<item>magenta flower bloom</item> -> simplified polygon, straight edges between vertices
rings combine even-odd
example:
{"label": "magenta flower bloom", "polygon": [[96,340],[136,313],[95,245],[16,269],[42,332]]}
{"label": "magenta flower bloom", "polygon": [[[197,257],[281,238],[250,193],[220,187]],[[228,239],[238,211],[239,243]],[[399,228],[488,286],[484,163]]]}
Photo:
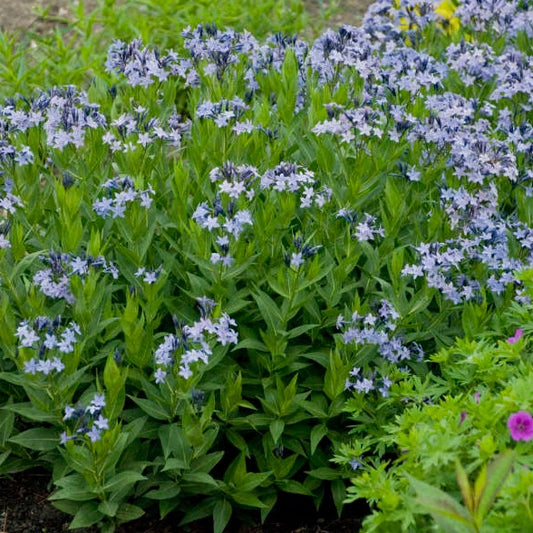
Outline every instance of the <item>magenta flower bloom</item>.
{"label": "magenta flower bloom", "polygon": [[533,418],[527,411],[520,411],[511,415],[508,420],[507,425],[511,433],[512,440],[519,441],[521,440],[526,441],[533,439]]}
{"label": "magenta flower bloom", "polygon": [[515,333],[512,337],[510,337],[507,339],[509,343],[509,344],[513,344],[517,342],[522,336],[523,334],[523,330],[521,329],[517,329]]}

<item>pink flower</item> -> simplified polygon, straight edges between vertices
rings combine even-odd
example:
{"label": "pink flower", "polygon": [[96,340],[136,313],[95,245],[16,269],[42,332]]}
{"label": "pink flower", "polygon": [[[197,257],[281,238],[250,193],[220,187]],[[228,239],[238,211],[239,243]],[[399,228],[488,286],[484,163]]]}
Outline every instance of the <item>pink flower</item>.
{"label": "pink flower", "polygon": [[527,441],[533,439],[533,418],[527,411],[520,411],[511,415],[508,420],[507,425],[511,433],[512,440],[518,441],[520,440]]}
{"label": "pink flower", "polygon": [[517,342],[522,336],[523,334],[523,330],[521,329],[517,329],[514,335],[515,336],[510,337],[507,339],[509,343],[509,344],[513,344]]}

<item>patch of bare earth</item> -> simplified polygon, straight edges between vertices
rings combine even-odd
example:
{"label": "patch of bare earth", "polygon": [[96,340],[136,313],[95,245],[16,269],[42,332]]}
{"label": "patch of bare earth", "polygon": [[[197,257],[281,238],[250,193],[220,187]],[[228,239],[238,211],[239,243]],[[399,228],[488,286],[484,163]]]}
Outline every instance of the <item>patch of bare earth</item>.
{"label": "patch of bare earth", "polygon": [[[19,31],[23,33],[29,31],[40,33],[44,33],[54,28],[55,23],[68,16],[72,12],[72,8],[77,6],[77,1],[67,0],[0,0],[0,30],[9,31]],[[83,4],[86,13],[95,8],[97,4],[97,0],[85,0]]]}

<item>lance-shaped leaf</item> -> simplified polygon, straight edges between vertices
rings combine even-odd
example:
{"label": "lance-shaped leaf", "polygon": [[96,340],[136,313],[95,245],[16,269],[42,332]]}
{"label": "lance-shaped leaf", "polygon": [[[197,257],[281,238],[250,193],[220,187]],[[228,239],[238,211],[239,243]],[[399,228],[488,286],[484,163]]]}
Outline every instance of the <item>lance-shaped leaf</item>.
{"label": "lance-shaped leaf", "polygon": [[406,474],[411,485],[415,490],[418,496],[417,501],[428,513],[430,513],[439,526],[446,531],[457,533],[472,533],[476,532],[476,528],[467,510],[460,504],[445,492],[438,488],[421,481]]}
{"label": "lance-shaped leaf", "polygon": [[[476,518],[480,523],[489,511],[512,468],[515,456],[514,451],[508,450],[497,457],[493,462],[489,464],[486,470],[486,480],[484,484],[480,483],[476,480],[474,497],[476,505]],[[480,476],[484,475],[482,470]]]}
{"label": "lance-shaped leaf", "polygon": [[473,491],[468,479],[467,474],[465,470],[458,459],[456,462],[456,478],[462,494],[463,500],[467,508],[473,516],[475,510],[474,503],[474,498]]}

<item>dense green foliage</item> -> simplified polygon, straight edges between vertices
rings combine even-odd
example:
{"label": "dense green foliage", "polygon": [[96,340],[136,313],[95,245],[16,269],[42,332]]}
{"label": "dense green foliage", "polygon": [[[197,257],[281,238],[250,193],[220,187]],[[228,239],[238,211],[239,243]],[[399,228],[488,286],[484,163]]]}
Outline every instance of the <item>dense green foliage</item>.
{"label": "dense green foliage", "polygon": [[[214,531],[222,532],[232,517],[254,512],[263,521],[284,494],[306,495],[318,506],[331,498],[340,514],[345,503],[365,497],[374,512],[364,522],[364,531],[429,531],[435,524],[462,531],[521,531],[532,515],[528,415],[532,410],[530,262],[533,255],[531,44],[528,5],[515,1],[515,24],[496,12],[485,23],[473,1],[456,8],[451,2],[378,2],[370,9],[361,29],[346,27],[321,34],[312,45],[289,34],[303,30],[308,17],[300,2],[185,3],[145,1],[104,4],[87,16],[80,5],[75,19],[27,54],[16,39],[2,36],[5,102],[0,107],[0,210],[0,476],[41,464],[52,472],[54,505],[73,515],[72,528],[99,524],[105,532],[157,508],[162,517],[175,510],[183,524],[212,515]],[[522,415],[514,427],[508,422],[513,413]]]}

